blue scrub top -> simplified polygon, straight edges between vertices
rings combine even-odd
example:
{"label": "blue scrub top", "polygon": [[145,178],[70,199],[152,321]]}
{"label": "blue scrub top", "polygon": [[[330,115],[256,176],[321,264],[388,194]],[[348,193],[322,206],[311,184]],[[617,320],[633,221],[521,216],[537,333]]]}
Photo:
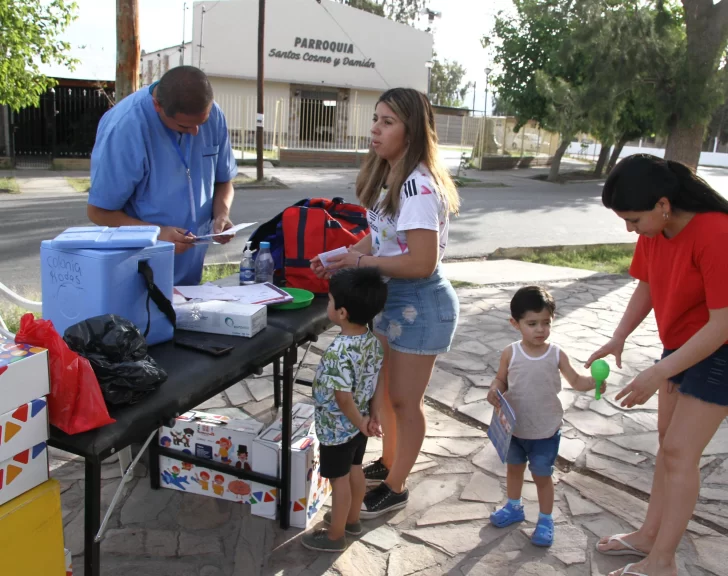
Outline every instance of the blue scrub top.
{"label": "blue scrub top", "polygon": [[[208,121],[199,127],[197,136],[183,135],[164,126],[154,107],[152,97],[153,85],[127,97],[108,111],[99,122],[96,140],[91,157],[91,186],[88,204],[107,210],[122,210],[131,217],[156,225],[183,228],[199,235],[211,233],[214,186],[216,182],[224,183],[233,179],[237,173],[237,167],[229,139],[225,117],[218,105],[214,102]],[[195,285],[200,283],[207,245],[199,245],[175,256],[174,269],[175,285]],[[192,203],[185,165],[174,143],[179,141],[182,136],[180,148],[185,161],[189,160],[196,221],[193,221]]]}

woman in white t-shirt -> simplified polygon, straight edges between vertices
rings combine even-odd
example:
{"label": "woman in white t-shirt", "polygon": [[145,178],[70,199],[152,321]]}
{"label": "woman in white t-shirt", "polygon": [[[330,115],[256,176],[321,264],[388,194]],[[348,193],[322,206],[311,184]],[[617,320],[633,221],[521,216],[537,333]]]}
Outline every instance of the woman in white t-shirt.
{"label": "woman in white t-shirt", "polygon": [[357,197],[368,210],[370,234],[324,269],[318,259],[312,260],[312,269],[322,277],[338,269],[349,267],[375,267],[389,279],[387,303],[382,313],[375,319],[374,328],[384,348],[383,382],[372,401],[372,418],[380,422],[384,433],[382,457],[364,467],[367,484],[377,486],[365,496],[361,514],[362,519],[374,518],[407,505],[406,480],[419,454],[425,435],[424,394],[430,379],[437,355],[449,351],[457,323],[459,306],[455,292],[439,266],[448,241],[449,214],[459,211],[460,198],[448,171],[439,158],[433,110],[426,96],[412,89],[396,88],[383,93],[376,106],[371,131],[373,144],[357,179]]}

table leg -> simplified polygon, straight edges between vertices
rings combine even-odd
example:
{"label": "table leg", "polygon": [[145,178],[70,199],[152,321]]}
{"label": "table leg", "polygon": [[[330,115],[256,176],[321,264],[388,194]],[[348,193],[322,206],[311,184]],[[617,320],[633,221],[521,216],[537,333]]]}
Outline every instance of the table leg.
{"label": "table leg", "polygon": [[159,442],[159,433],[158,430],[152,439],[148,449],[149,459],[149,465],[150,483],[151,489],[156,490],[160,489],[160,479],[159,456],[158,452]]}
{"label": "table leg", "polygon": [[286,351],[284,358],[282,382],[283,386],[282,405],[282,432],[281,475],[282,485],[280,493],[280,524],[283,529],[287,529],[290,525],[291,499],[291,446],[292,424],[293,380],[293,372],[297,357],[297,349],[295,345]]}
{"label": "table leg", "polygon": [[89,576],[100,576],[100,543],[95,542],[95,538],[100,526],[101,486],[101,463],[87,458],[85,464],[85,513],[84,536],[84,575]]}
{"label": "table leg", "polygon": [[280,359],[276,358],[273,363],[274,390],[274,404],[277,409],[281,406],[281,372]]}

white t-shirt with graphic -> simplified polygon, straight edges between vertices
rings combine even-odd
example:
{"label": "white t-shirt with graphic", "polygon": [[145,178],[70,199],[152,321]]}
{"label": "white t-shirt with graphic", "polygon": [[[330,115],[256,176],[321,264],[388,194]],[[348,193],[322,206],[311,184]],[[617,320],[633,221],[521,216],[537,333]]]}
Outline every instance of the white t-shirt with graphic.
{"label": "white t-shirt with graphic", "polygon": [[406,180],[400,191],[400,204],[398,212],[394,217],[385,215],[378,209],[387,192],[383,190],[378,203],[372,210],[368,210],[368,222],[371,231],[372,245],[372,255],[380,257],[390,257],[408,253],[406,231],[418,229],[432,230],[439,232],[439,260],[443,258],[448,239],[449,225],[449,211],[445,200],[439,192],[431,175],[425,165],[419,165]]}

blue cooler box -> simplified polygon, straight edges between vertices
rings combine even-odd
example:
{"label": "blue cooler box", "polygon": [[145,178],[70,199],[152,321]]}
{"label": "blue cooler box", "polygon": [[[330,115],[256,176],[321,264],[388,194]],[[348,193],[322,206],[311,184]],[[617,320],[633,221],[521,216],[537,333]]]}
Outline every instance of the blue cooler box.
{"label": "blue cooler box", "polygon": [[141,249],[107,250],[52,248],[51,241],[42,241],[41,248],[42,314],[44,319],[51,320],[58,333],[62,335],[68,327],[86,319],[105,314],[115,314],[132,321],[143,334],[151,317],[150,330],[146,338],[149,345],[172,340],[174,329],[169,320],[153,301],[149,302],[149,317],[147,313],[148,292],[144,277],[139,271],[139,261],[147,261],[154,274],[154,283],[168,299],[172,300],[174,285],[174,244],[160,241],[154,246]]}

